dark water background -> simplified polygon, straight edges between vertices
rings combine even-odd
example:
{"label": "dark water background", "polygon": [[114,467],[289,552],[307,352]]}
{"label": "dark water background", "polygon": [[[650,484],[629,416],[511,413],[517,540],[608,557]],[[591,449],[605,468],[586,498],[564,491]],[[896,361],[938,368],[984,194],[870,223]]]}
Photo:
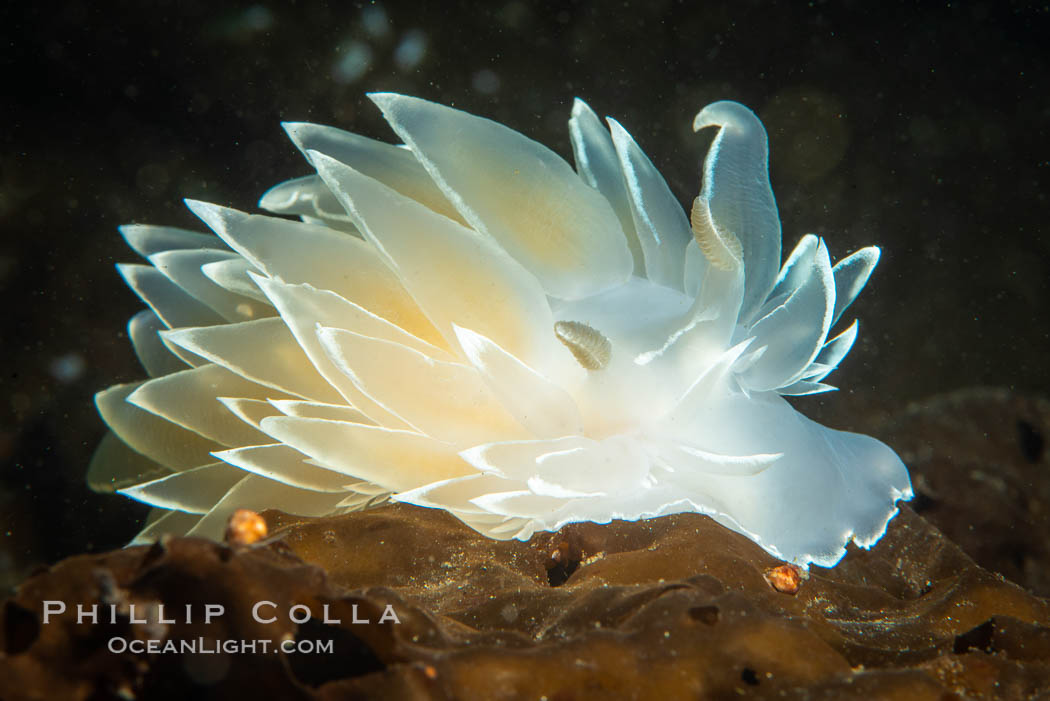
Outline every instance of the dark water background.
{"label": "dark water background", "polygon": [[861,339],[835,379],[842,393],[799,403],[805,413],[842,426],[853,405],[896,407],[963,386],[996,385],[1041,394],[1050,392],[1047,204],[1050,158],[1047,46],[1050,12],[1045,4],[994,2],[754,2],[394,3],[223,3],[176,1],[9,3],[0,13],[0,125],[0,286],[3,296],[0,392],[0,587],[16,580],[33,564],[124,543],[145,511],[124,498],[93,495],[83,485],[83,473],[104,428],[90,400],[96,390],[141,376],[123,325],[142,305],[120,280],[113,263],[136,260],[115,231],[119,223],[142,222],[202,228],[180,202],[187,196],[250,210],[267,186],[309,171],[278,125],[281,120],[316,120],[385,139],[392,136],[364,94],[373,90],[398,91],[440,101],[504,122],[572,159],[565,125],[574,95],[621,122],[634,135],[684,202],[698,191],[698,165],[710,138],[691,133],[692,115],[711,100],[736,99],[756,109],[770,133],[772,174],[788,249],[807,231],[825,235],[834,258],[873,242],[883,247],[883,261],[852,312],[861,318]]}

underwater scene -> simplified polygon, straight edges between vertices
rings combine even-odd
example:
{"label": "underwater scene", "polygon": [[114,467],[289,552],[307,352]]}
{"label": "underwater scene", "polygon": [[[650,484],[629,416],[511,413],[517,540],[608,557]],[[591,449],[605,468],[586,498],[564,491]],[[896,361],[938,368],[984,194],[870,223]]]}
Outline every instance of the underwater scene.
{"label": "underwater scene", "polygon": [[1042,698],[1050,694],[1050,247],[1046,226],[1048,7],[1025,3],[695,2],[501,2],[87,3],[70,0],[8,8],[0,188],[4,376],[0,428],[0,699],[374,699]]}

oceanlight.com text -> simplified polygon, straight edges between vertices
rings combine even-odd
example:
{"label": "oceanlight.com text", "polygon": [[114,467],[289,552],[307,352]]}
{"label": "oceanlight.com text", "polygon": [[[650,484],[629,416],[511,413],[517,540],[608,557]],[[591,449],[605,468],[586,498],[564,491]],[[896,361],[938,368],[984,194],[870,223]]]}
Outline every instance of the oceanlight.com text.
{"label": "oceanlight.com text", "polygon": [[129,652],[133,654],[262,654],[281,652],[287,654],[332,654],[334,650],[334,640],[285,639],[278,641],[266,639],[244,640],[219,640],[204,638],[178,640],[140,639],[134,638],[130,639],[118,636],[110,639],[107,644],[109,651],[118,654]]}

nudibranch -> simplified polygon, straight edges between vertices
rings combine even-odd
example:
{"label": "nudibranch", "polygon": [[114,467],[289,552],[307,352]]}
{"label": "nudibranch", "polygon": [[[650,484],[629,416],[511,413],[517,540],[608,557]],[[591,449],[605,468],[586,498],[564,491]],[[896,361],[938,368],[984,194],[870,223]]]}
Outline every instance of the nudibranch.
{"label": "nudibranch", "polygon": [[767,133],[755,114],[736,102],[720,101],[700,110],[693,129],[718,128],[702,168],[702,187],[688,215],[636,141],[611,117],[606,129],[588,105],[576,99],[569,122],[576,169],[549,149],[499,123],[421,99],[386,93],[370,95],[403,144],[393,145],[312,123],[286,123],[284,128],[316,173],[277,185],[261,197],[262,216],[199,201],[186,202],[215,235],[154,226],[122,226],[123,237],[149,263],[117,266],[148,307],[131,318],[127,332],[150,379],[108,388],[96,397],[110,431],[92,461],[88,481],[96,490],[116,491],[156,507],[138,541],[173,532],[219,539],[235,510],[274,508],[304,516],[337,514],[392,500],[446,510],[488,537],[521,539],[579,521],[634,520],[684,512],[705,514],[791,564],[834,566],[851,540],[862,548],[874,545],[912,489],[906,468],[891,449],[871,437],[824,428],[801,415],[783,398],[832,390],[824,381],[848,353],[857,335],[856,321],[829,339],[829,332],[864,286],[880,255],[877,247],[864,248],[832,265],[824,240],[807,234],[781,264],[781,226],[769,179]]}

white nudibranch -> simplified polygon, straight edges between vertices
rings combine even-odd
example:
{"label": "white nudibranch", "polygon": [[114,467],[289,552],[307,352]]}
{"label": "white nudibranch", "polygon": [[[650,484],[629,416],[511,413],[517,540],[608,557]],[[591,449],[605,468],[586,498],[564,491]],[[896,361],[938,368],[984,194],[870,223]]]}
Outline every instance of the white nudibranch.
{"label": "white nudibranch", "polygon": [[586,103],[576,100],[569,125],[577,170],[549,149],[496,122],[424,100],[387,93],[372,96],[404,145],[391,145],[313,123],[283,125],[316,174],[285,182],[264,193],[259,206],[277,216],[250,214],[194,200],[186,203],[216,235],[152,226],[125,226],[122,235],[150,264],[118,266],[129,285],[148,306],[129,321],[128,334],[150,379],[109,388],[97,396],[97,406],[111,429],[90,466],[88,481],[98,491],[116,491],[156,507],[138,541],[172,533],[221,538],[229,515],[241,508],[317,516],[353,511],[390,499],[448,511],[488,537],[522,539],[578,521],[634,520],[684,512],[703,513],[792,564],[833,566],[849,541],[870,548],[912,490],[906,468],[891,449],[871,437],[828,429],[803,417],[783,397],[833,390],[824,381],[848,353],[857,335],[856,321],[829,340],[829,332],[864,286],[879,257],[878,248],[865,248],[832,265],[823,239],[804,236],[781,267],[781,226],[769,181],[767,133],[753,112],[734,102],[715,102],[698,113],[693,128],[717,127],[690,217],[631,135],[612,118],[607,130]]}

